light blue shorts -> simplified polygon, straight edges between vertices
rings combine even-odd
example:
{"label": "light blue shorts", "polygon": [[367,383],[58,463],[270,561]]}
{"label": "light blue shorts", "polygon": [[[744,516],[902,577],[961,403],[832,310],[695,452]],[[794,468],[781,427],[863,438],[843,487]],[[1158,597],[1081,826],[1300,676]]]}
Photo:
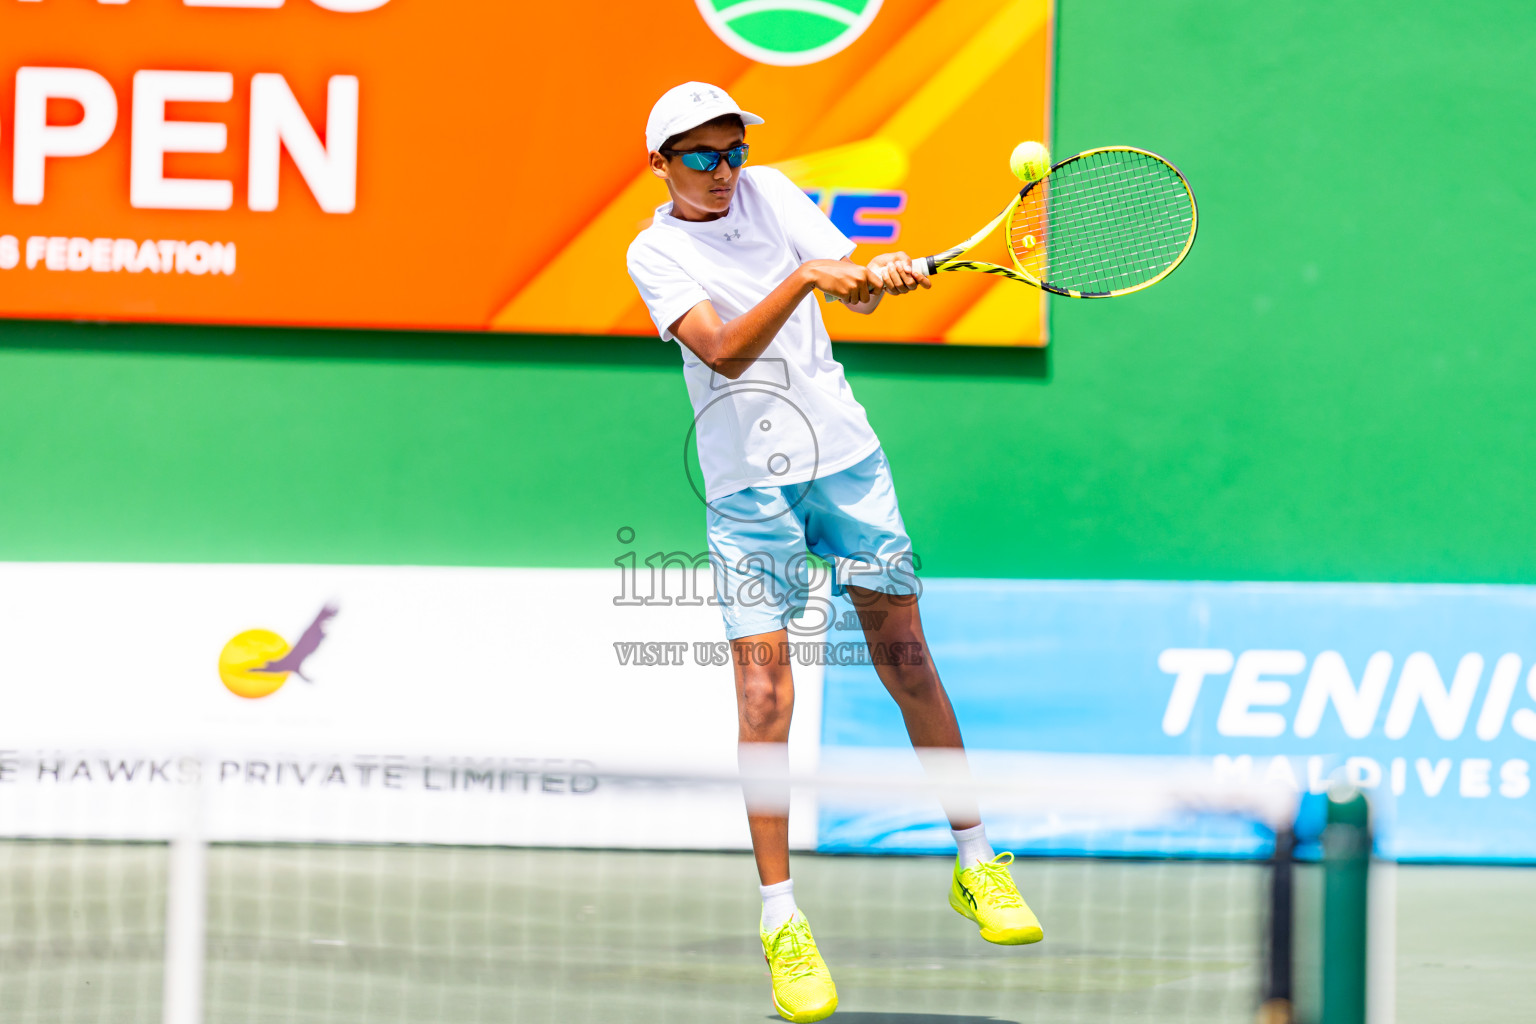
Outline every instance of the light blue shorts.
{"label": "light blue shorts", "polygon": [[827,572],[807,558],[807,549],[833,566],[832,594],[840,597],[849,585],[894,595],[919,593],[912,548],[899,511],[890,466],[879,449],[851,467],[807,483],[783,486],[750,487],[709,503],[707,519],[712,576],[729,640],[788,628],[792,634],[818,633],[824,624],[820,614],[807,614],[807,605],[819,573]]}

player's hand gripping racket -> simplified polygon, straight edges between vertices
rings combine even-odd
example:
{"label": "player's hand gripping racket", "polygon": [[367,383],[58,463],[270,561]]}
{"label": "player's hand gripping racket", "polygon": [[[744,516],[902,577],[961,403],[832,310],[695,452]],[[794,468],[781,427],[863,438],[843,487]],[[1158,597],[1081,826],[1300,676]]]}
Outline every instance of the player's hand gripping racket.
{"label": "player's hand gripping racket", "polygon": [[[965,242],[938,254],[913,260],[913,267],[927,274],[966,271],[997,275],[1039,287],[1051,293],[1079,298],[1115,297],[1142,290],[1162,280],[1184,260],[1194,242],[1198,217],[1192,190],[1178,170],[1157,154],[1129,147],[1106,147],[1083,152],[1054,165],[1043,178],[1028,183],[1001,214]],[[1013,267],[961,258],[1000,225],[1004,223]]]}

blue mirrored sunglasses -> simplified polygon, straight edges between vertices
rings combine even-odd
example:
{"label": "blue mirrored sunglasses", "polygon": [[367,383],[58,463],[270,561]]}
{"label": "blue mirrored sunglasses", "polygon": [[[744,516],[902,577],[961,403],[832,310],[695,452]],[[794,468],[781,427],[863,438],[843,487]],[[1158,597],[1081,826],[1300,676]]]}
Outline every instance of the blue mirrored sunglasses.
{"label": "blue mirrored sunglasses", "polygon": [[707,172],[714,171],[723,157],[731,168],[739,168],[746,162],[749,148],[747,144],[742,144],[728,150],[722,151],[709,150],[686,152],[680,152],[673,150],[660,150],[665,156],[679,156],[685,166],[695,170]]}

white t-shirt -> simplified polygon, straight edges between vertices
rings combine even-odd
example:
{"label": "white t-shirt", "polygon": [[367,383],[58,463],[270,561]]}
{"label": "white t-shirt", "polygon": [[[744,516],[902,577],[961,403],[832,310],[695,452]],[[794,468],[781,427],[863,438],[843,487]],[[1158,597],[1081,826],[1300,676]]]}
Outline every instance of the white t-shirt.
{"label": "white t-shirt", "polygon": [[[717,374],[680,341],[686,380],[695,415],[698,454],[709,501],[746,488],[801,483],[849,468],[876,450],[880,444],[832,351],[815,292],[802,301],[765,351],[735,381]],[[725,322],[756,306],[802,263],[814,259],[843,259],[855,245],[782,172],[764,166],[743,169],[728,213],[719,219],[697,223],[671,217],[672,203],[658,207],[653,223],[628,248],[627,266],[663,341],[677,340],[667,329],[697,304],[708,299]]]}

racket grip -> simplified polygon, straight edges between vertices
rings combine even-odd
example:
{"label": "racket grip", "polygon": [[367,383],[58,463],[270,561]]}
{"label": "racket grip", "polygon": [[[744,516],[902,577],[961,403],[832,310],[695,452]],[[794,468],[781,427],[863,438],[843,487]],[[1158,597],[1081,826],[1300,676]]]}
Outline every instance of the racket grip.
{"label": "racket grip", "polygon": [[[833,303],[841,300],[829,293],[823,292],[823,300],[827,303]],[[885,276],[883,270],[876,268],[873,272],[877,278],[879,278],[883,286]]]}
{"label": "racket grip", "polygon": [[[916,271],[925,275],[931,275],[935,272],[933,257],[919,257],[912,260],[910,265]],[[828,293],[822,292],[823,302],[830,303],[839,301],[836,297]]]}

